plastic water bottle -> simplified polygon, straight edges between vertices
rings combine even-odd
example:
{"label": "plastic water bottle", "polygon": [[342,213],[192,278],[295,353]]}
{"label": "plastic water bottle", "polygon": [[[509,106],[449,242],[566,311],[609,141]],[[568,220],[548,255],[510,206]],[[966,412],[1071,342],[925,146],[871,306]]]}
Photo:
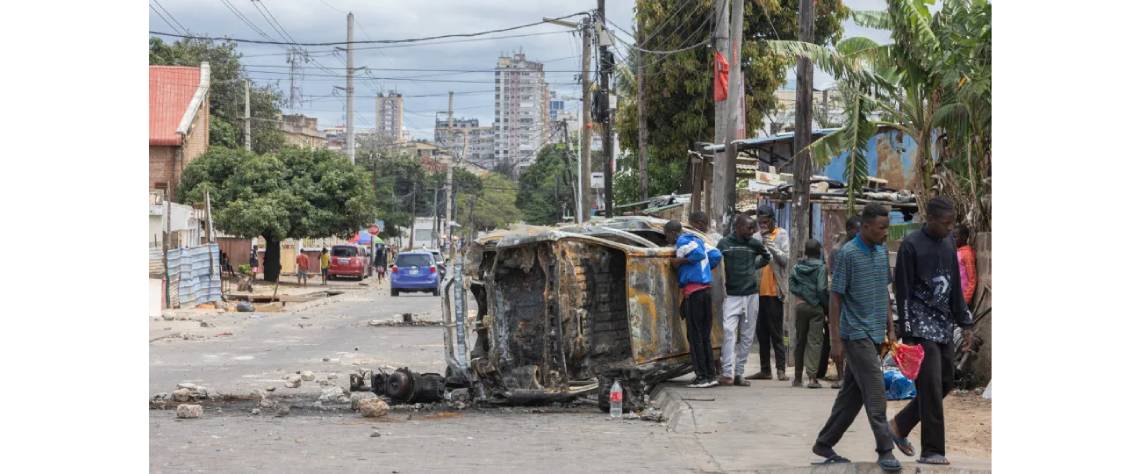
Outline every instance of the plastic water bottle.
{"label": "plastic water bottle", "polygon": [[615,380],[610,389],[609,397],[610,411],[610,418],[621,418],[622,414],[622,409],[623,393],[622,388],[618,380]]}

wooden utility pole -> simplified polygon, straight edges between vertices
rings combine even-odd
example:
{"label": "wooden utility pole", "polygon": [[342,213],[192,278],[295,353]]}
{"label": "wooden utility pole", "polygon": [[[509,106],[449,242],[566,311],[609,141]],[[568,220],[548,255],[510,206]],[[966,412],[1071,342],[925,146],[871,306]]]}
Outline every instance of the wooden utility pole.
{"label": "wooden utility pole", "polygon": [[[724,190],[729,182],[729,172],[726,159],[727,153],[723,152],[714,153],[712,184],[710,188],[705,190],[705,198],[708,202],[707,207],[713,229],[719,232],[721,228],[721,221],[725,211]],[[731,57],[729,38],[729,0],[717,0],[715,15],[715,47],[717,52],[727,59]],[[714,142],[718,144],[725,143],[729,127],[726,114],[728,100],[714,102]]]}
{"label": "wooden utility pole", "polygon": [[346,70],[346,139],[347,153],[351,163],[355,163],[354,113],[354,96],[353,75],[354,71],[353,62],[353,32],[354,16],[350,11],[347,16]]}
{"label": "wooden utility pole", "polygon": [[244,146],[246,151],[252,151],[251,142],[251,126],[250,101],[249,80],[244,80],[244,90],[245,94],[244,107]]}
{"label": "wooden utility pole", "polygon": [[725,154],[723,159],[725,171],[724,188],[713,189],[723,200],[723,206],[719,213],[709,217],[718,221],[724,234],[728,233],[728,217],[735,212],[737,147],[734,141],[742,137],[745,129],[742,105],[743,97],[741,67],[741,53],[743,30],[743,0],[733,0],[731,15],[731,54],[728,59],[730,66],[729,70],[728,97],[726,107],[725,142]]}
{"label": "wooden utility pole", "polygon": [[[804,244],[809,236],[810,202],[810,180],[812,173],[811,155],[806,149],[811,143],[812,133],[813,66],[807,58],[802,57],[797,60],[796,98],[793,173],[794,179],[793,188],[791,246],[789,258],[789,263],[796,262],[802,257]],[[802,42],[814,42],[814,23],[815,13],[813,0],[799,0],[799,24],[798,39]],[[788,362],[793,363],[795,351],[796,335],[794,320],[794,311],[789,298],[784,305],[784,325],[789,335]]]}
{"label": "wooden utility pole", "polygon": [[590,78],[591,50],[592,45],[591,36],[592,24],[588,15],[582,22],[582,56],[581,71],[582,93],[582,106],[580,142],[578,223],[588,222],[593,205],[591,199],[592,193],[590,181],[592,172],[591,161],[591,131],[593,126],[591,118],[591,82]]}
{"label": "wooden utility pole", "polygon": [[[646,71],[644,54],[638,50],[636,54],[637,66],[637,105],[638,127],[639,198],[642,202],[648,199],[648,154],[647,120],[645,110],[645,77]],[[637,41],[641,48],[646,48],[644,37],[644,23],[642,15],[638,15],[637,36]]]}
{"label": "wooden utility pole", "polygon": [[604,112],[604,123],[603,152],[605,156],[604,179],[605,217],[613,217],[613,190],[612,185],[614,171],[613,166],[613,122],[612,118],[613,112],[610,108],[610,94],[609,85],[613,64],[613,58],[608,46],[608,33],[605,28],[605,0],[598,0],[598,21],[601,26],[600,31],[607,38],[599,38],[599,56],[602,108]]}
{"label": "wooden utility pole", "polygon": [[[450,243],[451,229],[452,201],[453,172],[452,163],[455,157],[450,157],[446,164],[447,166],[447,175],[445,187],[445,210],[444,223],[445,227],[442,233]],[[454,132],[453,107],[453,92],[449,90],[448,109],[448,144],[449,156],[453,151]]]}

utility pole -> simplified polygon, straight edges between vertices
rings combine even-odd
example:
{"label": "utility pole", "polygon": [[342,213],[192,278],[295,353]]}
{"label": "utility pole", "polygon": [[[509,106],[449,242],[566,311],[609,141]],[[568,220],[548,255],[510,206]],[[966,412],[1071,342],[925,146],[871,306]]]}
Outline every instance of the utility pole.
{"label": "utility pole", "polygon": [[346,137],[347,153],[351,163],[355,163],[354,111],[354,95],[353,76],[354,72],[353,61],[353,33],[354,15],[350,12],[347,16],[346,70],[347,68],[346,89],[347,102],[346,105]]}
{"label": "utility pole", "polygon": [[[645,76],[646,72],[645,58],[642,52],[636,51],[637,67],[637,108],[638,130],[639,196],[640,201],[648,200],[648,154],[647,120],[645,110]],[[637,41],[641,48],[646,48],[644,37],[644,23],[642,15],[638,15],[637,36]]]}
{"label": "utility pole", "polygon": [[613,59],[608,46],[609,40],[605,25],[605,0],[598,0],[598,20],[600,34],[606,36],[598,38],[600,50],[599,55],[602,108],[604,115],[604,124],[603,152],[605,156],[604,179],[604,191],[605,217],[613,217],[613,191],[612,187],[613,173],[613,159],[612,112],[610,106],[610,98],[609,81],[613,65]]}
{"label": "utility pole", "polygon": [[728,98],[726,106],[725,145],[724,167],[726,170],[724,188],[713,188],[723,199],[723,207],[720,213],[715,215],[727,233],[728,216],[735,212],[736,194],[736,175],[737,147],[734,141],[740,138],[745,129],[742,105],[743,95],[741,69],[741,53],[743,30],[743,0],[733,0],[731,15],[731,55],[729,59],[729,69]]}
{"label": "utility pole", "polygon": [[[445,201],[444,234],[450,244],[451,230],[452,202],[453,186],[453,172],[452,163],[455,157],[451,157],[447,162],[447,178],[445,186],[446,194]],[[453,109],[453,92],[449,90],[448,109],[448,142],[449,156],[453,151],[454,132]]]}
{"label": "utility pole", "polygon": [[[811,144],[812,134],[813,66],[807,58],[802,57],[797,60],[797,72],[793,172],[794,179],[793,188],[791,246],[789,261],[796,262],[802,257],[804,244],[809,236],[810,200],[810,180],[812,172],[811,155],[806,149]],[[815,12],[813,0],[799,0],[798,40],[802,42],[814,42],[814,26]],[[790,345],[788,354],[795,355],[796,335],[792,307],[789,300],[784,306],[784,324],[789,334]]]}
{"label": "utility pole", "polygon": [[591,36],[592,27],[590,17],[588,16],[582,20],[582,62],[581,66],[582,96],[582,106],[580,142],[578,223],[588,222],[593,205],[591,199],[591,176],[592,172],[591,161],[591,131],[593,126],[591,118],[591,82],[590,78],[591,50],[592,45]]}
{"label": "utility pole", "polygon": [[244,145],[246,151],[252,151],[251,140],[251,127],[250,104],[249,80],[244,80],[244,87],[245,96],[244,107]]}
{"label": "utility pole", "polygon": [[[709,202],[708,211],[713,229],[719,232],[722,228],[722,219],[725,212],[724,190],[729,184],[729,171],[727,167],[727,150],[714,154],[712,185],[706,192],[706,198]],[[716,52],[728,60],[731,56],[729,41],[729,0],[717,0],[715,15],[715,44]],[[718,144],[725,143],[729,126],[727,122],[726,107],[730,101],[726,100],[714,102],[714,141]],[[731,82],[728,87],[732,87]]]}
{"label": "utility pole", "polygon": [[416,200],[416,184],[413,180],[412,192],[410,226],[410,233],[407,247],[406,250],[411,250],[415,239],[416,224],[416,214],[415,210]]}

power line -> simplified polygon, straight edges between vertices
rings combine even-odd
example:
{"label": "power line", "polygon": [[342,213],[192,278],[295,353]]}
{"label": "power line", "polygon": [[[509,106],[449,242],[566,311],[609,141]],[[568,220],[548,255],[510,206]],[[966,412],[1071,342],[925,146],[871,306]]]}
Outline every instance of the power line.
{"label": "power line", "polygon": [[[150,8],[160,19],[174,30],[178,30],[178,28],[174,26],[170,20],[165,16],[152,4]],[[189,34],[188,30],[186,33]]]}
{"label": "power line", "polygon": [[[174,34],[154,31],[150,31],[150,34],[193,39],[221,41],[231,41],[239,43],[287,45],[298,46],[343,46],[353,44],[393,44],[410,43],[449,38],[469,38],[489,34],[516,30],[545,24],[549,22],[544,20],[536,22],[510,27],[471,33],[458,33],[416,38],[388,40],[371,40],[328,42],[286,42],[237,38],[184,35]],[[554,19],[559,20],[581,15],[585,15],[589,12],[579,12],[562,16]]]}
{"label": "power line", "polygon": [[[163,5],[156,0],[152,0],[152,3],[160,9],[168,17],[169,17],[172,22],[177,25],[177,29],[173,26],[170,26],[177,30],[181,30],[187,34],[191,34],[189,30],[182,24],[177,20],[175,16],[168,11]],[[167,22],[168,26],[171,23]],[[152,5],[152,11],[154,8]]]}

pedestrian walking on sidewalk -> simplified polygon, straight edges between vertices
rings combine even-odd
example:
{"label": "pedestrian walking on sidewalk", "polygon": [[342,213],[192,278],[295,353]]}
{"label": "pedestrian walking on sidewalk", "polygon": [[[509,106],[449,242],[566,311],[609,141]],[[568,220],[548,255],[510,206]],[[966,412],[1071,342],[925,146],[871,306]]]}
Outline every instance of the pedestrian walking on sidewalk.
{"label": "pedestrian walking on sidewalk", "polygon": [[894,444],[886,417],[885,391],[879,349],[885,338],[892,344],[895,338],[888,301],[889,259],[885,244],[889,222],[887,210],[876,203],[864,207],[859,236],[846,244],[834,258],[835,266],[829,309],[838,312],[838,318],[830,318],[831,334],[831,354],[834,359],[844,359],[847,365],[842,384],[829,417],[813,445],[812,452],[826,459],[820,464],[846,463],[851,460],[837,454],[834,449],[861,409],[865,409],[876,444],[879,466],[886,471],[900,471],[902,466],[892,453]]}
{"label": "pedestrian walking on sidewalk", "polygon": [[330,255],[327,247],[323,247],[319,258],[320,264],[320,268],[322,279],[322,285],[327,285],[327,281],[329,269],[330,261]]}
{"label": "pedestrian walking on sidewalk", "polygon": [[376,249],[374,253],[374,264],[378,280],[378,283],[383,281],[386,274],[388,258],[388,253],[385,245],[381,244]]}
{"label": "pedestrian walking on sidewalk", "polygon": [[717,248],[721,253],[724,263],[726,296],[723,304],[722,319],[723,335],[721,361],[722,373],[717,383],[724,385],[750,386],[750,382],[744,379],[745,364],[751,349],[756,328],[759,301],[758,288],[758,271],[769,263],[771,257],[764,244],[753,236],[755,221],[747,215],[737,213],[733,222],[733,233],[719,241]]}
{"label": "pedestrian walking on sidewalk", "polygon": [[908,344],[922,345],[924,356],[915,384],[917,395],[891,420],[890,427],[901,452],[913,456],[915,450],[905,438],[921,421],[921,455],[917,462],[928,464],[950,464],[946,458],[943,398],[952,390],[955,370],[953,338],[955,325],[963,328],[966,348],[972,344],[973,320],[962,291],[957,251],[950,235],[956,217],[953,203],[944,197],[936,197],[927,203],[926,222],[922,228],[907,235],[901,244],[896,261],[894,282],[897,310],[901,321],[903,341]]}
{"label": "pedestrian walking on sidewalk", "polygon": [[307,286],[309,264],[310,264],[309,258],[303,251],[303,249],[299,249],[298,254],[296,257],[295,261],[297,269],[298,284],[302,284],[303,286]]}
{"label": "pedestrian walking on sidewalk", "polygon": [[792,385],[796,387],[803,386],[802,375],[806,367],[809,382],[807,388],[822,388],[818,381],[818,369],[828,313],[828,303],[829,295],[827,281],[827,272],[821,259],[821,244],[812,238],[805,241],[804,258],[793,267],[789,279],[789,291],[796,297],[795,316],[796,333],[794,378]]}
{"label": "pedestrian walking on sidewalk", "polygon": [[686,320],[690,355],[696,375],[689,387],[705,388],[717,385],[715,364],[711,346],[712,307],[711,294],[712,275],[711,271],[721,260],[721,253],[714,248],[706,253],[705,242],[695,234],[684,232],[681,224],[676,221],[669,221],[665,226],[665,235],[668,243],[675,246],[675,257],[670,260],[671,265],[676,268],[682,293],[682,300],[680,312],[681,317]]}
{"label": "pedestrian walking on sidewalk", "polygon": [[771,358],[770,354],[774,352],[778,380],[785,381],[786,354],[783,325],[783,302],[787,292],[787,272],[790,244],[788,232],[777,225],[773,208],[769,206],[763,206],[757,209],[757,223],[759,231],[753,236],[765,243],[771,257],[771,262],[761,270],[759,285],[759,299],[758,322],[756,330],[756,340],[758,341],[761,370],[747,378],[768,380],[772,378]]}

